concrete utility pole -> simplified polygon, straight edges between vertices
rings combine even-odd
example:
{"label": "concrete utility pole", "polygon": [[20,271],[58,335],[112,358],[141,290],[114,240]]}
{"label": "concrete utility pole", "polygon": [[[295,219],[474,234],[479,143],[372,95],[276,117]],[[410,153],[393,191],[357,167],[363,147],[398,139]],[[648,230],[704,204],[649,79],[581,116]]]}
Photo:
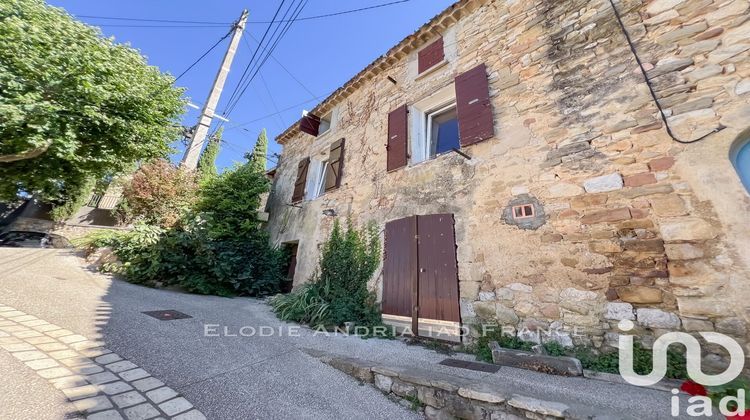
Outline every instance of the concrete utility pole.
{"label": "concrete utility pole", "polygon": [[235,27],[231,41],[225,54],[220,68],[215,79],[210,93],[205,103],[191,139],[185,151],[183,158],[180,165],[190,170],[195,170],[209,129],[229,71],[241,38],[247,20],[248,14],[248,10],[243,10],[241,17]]}

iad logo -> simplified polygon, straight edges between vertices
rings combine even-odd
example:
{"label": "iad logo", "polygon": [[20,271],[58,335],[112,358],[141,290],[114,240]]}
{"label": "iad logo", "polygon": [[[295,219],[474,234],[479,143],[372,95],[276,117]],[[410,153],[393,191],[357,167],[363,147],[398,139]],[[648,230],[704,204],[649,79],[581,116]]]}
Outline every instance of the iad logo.
{"label": "iad logo", "polygon": [[[697,339],[688,334],[680,332],[669,332],[656,339],[653,345],[653,370],[648,375],[639,375],[633,371],[633,335],[619,334],[619,365],[621,376],[630,384],[641,386],[649,386],[657,383],[665,377],[667,369],[667,350],[670,344],[675,343],[683,344],[686,349],[686,367],[688,375],[692,380],[705,386],[723,385],[729,383],[740,375],[744,366],[744,352],[741,346],[733,339],[723,334],[712,332],[702,332],[698,333],[708,342],[722,345],[730,354],[730,364],[724,372],[714,375],[703,374],[701,367],[701,347]],[[618,325],[621,330],[626,332],[632,330],[634,326],[633,322],[628,320],[621,320]]]}
{"label": "iad logo", "polygon": [[[707,342],[717,344],[723,347],[728,351],[730,358],[730,363],[724,372],[714,375],[704,374],[701,368],[701,346],[696,338],[688,334],[680,332],[669,332],[656,339],[652,347],[653,361],[653,369],[649,374],[641,375],[634,372],[633,365],[633,335],[620,334],[618,343],[619,349],[619,367],[620,373],[624,380],[631,384],[639,386],[649,386],[655,384],[665,377],[667,370],[667,350],[670,344],[679,343],[686,347],[686,370],[692,381],[704,386],[715,386],[728,384],[740,375],[744,366],[745,355],[741,346],[733,339],[723,334],[712,332],[703,332],[699,333]],[[745,389],[738,389],[736,396],[728,395],[719,400],[719,411],[726,416],[745,412]],[[704,394],[704,396],[695,395],[687,400],[691,405],[687,407],[687,414],[691,416],[711,416],[712,400]],[[671,414],[676,417],[680,414],[678,394],[679,390],[673,388],[672,407]],[[634,326],[633,321],[623,320],[618,323],[619,329],[625,332],[632,330]]]}

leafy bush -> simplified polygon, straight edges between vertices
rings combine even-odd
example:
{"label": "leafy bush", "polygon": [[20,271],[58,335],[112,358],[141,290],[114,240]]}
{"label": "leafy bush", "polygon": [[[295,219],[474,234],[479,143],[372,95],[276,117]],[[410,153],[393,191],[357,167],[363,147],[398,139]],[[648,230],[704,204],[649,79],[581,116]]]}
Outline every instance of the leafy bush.
{"label": "leafy bush", "polygon": [[179,221],[170,228],[138,224],[132,232],[105,238],[94,237],[87,239],[91,244],[112,246],[121,264],[103,267],[123,274],[128,281],[149,286],[160,286],[177,285],[190,292],[225,296],[238,295],[262,296],[278,292],[283,276],[284,255],[281,251],[270,246],[268,234],[260,228],[257,213],[261,193],[267,191],[268,183],[264,176],[247,169],[248,165],[236,167],[209,181],[201,187],[196,205],[189,211],[183,212]]}
{"label": "leafy bush", "polygon": [[90,233],[85,236],[78,238],[71,239],[72,244],[77,247],[85,250],[88,252],[92,252],[98,248],[111,246],[116,241],[118,236],[127,234],[125,232],[106,230],[98,230]]}
{"label": "leafy bush", "polygon": [[[739,393],[738,390],[742,388],[745,392],[745,398],[744,405],[746,408],[746,413],[748,413],[748,407],[750,407],[750,385],[746,379],[742,378],[738,378],[724,385],[710,386],[707,389],[707,395],[712,401],[713,405],[719,407],[720,401],[726,396],[738,397]],[[727,408],[733,411],[737,411],[737,403],[733,401],[730,401]]]}
{"label": "leafy bush", "polygon": [[162,159],[158,159],[143,165],[133,174],[131,179],[123,187],[122,199],[115,212],[118,218],[125,223],[139,221],[167,228],[174,226],[180,221],[188,210],[192,208],[198,189],[198,185],[195,174]]}
{"label": "leafy bush", "polygon": [[284,295],[279,295],[272,300],[271,304],[274,311],[280,319],[285,320],[294,321],[314,326],[323,325],[328,321],[330,313],[329,304],[320,294],[321,288],[317,287],[311,283],[307,283],[294,292]]}
{"label": "leafy bush", "polygon": [[373,223],[361,230],[357,230],[348,222],[347,230],[343,233],[338,221],[336,221],[329,239],[323,248],[318,271],[306,285],[288,295],[279,295],[272,300],[272,308],[281,319],[314,325],[339,326],[347,322],[353,322],[359,326],[374,326],[381,325],[381,316],[374,294],[367,289],[367,283],[372,277],[379,263],[380,257],[380,244],[377,229]]}
{"label": "leafy bush", "polygon": [[[583,347],[577,347],[572,351],[572,355],[581,361],[583,368],[598,371],[619,374],[619,357],[618,352],[605,352],[598,354],[594,353],[591,349]],[[671,348],[667,350],[667,368],[666,377],[676,379],[687,379],[686,362],[684,355]],[[640,343],[636,342],[633,347],[633,370],[639,374],[647,374],[651,372],[653,368],[653,356],[651,350],[644,348]]]}
{"label": "leafy bush", "polygon": [[566,348],[558,342],[554,341],[550,341],[543,344],[544,348],[548,355],[555,356],[565,356],[567,352]]}
{"label": "leafy bush", "polygon": [[87,203],[97,182],[92,178],[88,178],[79,183],[77,182],[69,182],[61,191],[66,200],[52,200],[53,205],[49,215],[54,221],[61,222],[66,220],[74,215]]}

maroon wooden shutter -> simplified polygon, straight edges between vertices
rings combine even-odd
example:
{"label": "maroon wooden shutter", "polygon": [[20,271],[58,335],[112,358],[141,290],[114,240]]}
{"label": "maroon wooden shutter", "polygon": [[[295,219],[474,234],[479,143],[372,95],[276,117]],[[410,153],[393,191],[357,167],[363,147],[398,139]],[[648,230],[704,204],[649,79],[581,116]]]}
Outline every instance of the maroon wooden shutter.
{"label": "maroon wooden shutter", "polygon": [[325,174],[325,191],[329,191],[340,187],[344,161],[345,139],[343,138],[333,143],[330,149],[329,157]]}
{"label": "maroon wooden shutter", "polygon": [[408,157],[407,150],[408,126],[407,128],[408,114],[407,106],[403,105],[389,113],[388,120],[388,129],[387,156],[387,170],[390,171],[406,166]]}
{"label": "maroon wooden shutter", "polygon": [[418,52],[418,73],[422,73],[440,62],[444,60],[444,49],[443,38],[441,37],[423,49]]}
{"label": "maroon wooden shutter", "polygon": [[310,158],[309,157],[300,161],[298,168],[297,177],[295,183],[294,190],[292,198],[292,203],[300,202],[304,198],[306,181],[307,181],[307,175],[310,162]]}
{"label": "maroon wooden shutter", "polygon": [[480,65],[456,77],[455,84],[460,142],[462,146],[470,145],[492,137],[494,133],[494,124],[489,95],[489,87],[485,63]]}
{"label": "maroon wooden shutter", "polygon": [[416,302],[413,296],[417,282],[417,269],[416,265],[417,247],[416,237],[417,233],[416,216],[409,217],[387,222],[385,228],[385,237],[383,275],[382,313],[386,314],[411,317],[413,306],[412,302]]}
{"label": "maroon wooden shutter", "polygon": [[320,117],[309,113],[302,117],[299,124],[299,127],[301,131],[314,136],[318,135],[320,123]]}

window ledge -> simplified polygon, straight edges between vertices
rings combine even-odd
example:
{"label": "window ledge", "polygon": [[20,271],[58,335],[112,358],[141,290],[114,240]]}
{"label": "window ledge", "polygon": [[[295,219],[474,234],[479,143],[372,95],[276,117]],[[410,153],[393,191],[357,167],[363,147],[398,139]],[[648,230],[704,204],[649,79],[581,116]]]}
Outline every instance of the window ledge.
{"label": "window ledge", "polygon": [[444,67],[448,64],[448,60],[444,58],[442,61],[434,65],[423,72],[419,74],[415,77],[415,81],[421,80],[422,79],[431,74],[439,69]]}

